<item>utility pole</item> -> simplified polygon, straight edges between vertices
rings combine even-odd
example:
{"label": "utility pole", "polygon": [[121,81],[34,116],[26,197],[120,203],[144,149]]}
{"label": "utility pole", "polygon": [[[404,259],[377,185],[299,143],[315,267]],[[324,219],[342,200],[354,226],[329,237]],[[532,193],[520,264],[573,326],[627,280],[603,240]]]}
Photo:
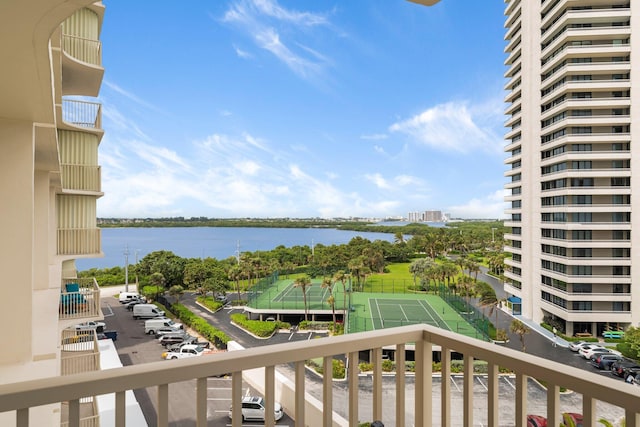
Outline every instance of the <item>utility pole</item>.
{"label": "utility pole", "polygon": [[138,254],[140,251],[140,249],[136,249],[135,252],[135,263],[136,267],[135,274],[136,292],[139,292],[138,281]]}
{"label": "utility pole", "polygon": [[128,286],[128,258],[129,254],[128,243],[125,247],[124,256],[125,254],[125,291],[127,292],[129,291]]}
{"label": "utility pole", "polygon": [[495,243],[495,232],[496,228],[494,227],[491,228],[492,232],[492,243]]}

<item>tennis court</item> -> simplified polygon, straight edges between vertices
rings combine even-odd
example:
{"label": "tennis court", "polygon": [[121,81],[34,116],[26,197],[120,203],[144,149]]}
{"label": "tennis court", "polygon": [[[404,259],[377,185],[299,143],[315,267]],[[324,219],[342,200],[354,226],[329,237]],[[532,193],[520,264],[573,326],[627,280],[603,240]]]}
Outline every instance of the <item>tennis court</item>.
{"label": "tennis court", "polygon": [[[292,284],[285,288],[278,294],[273,297],[272,301],[276,303],[295,302],[300,301],[303,297],[303,289],[300,287],[296,287]],[[329,289],[321,287],[320,283],[314,283],[310,286],[306,287],[305,292],[307,301],[326,301],[330,294]]]}
{"label": "tennis court", "polygon": [[423,323],[449,330],[447,323],[443,319],[426,300],[404,300],[380,298],[369,298],[370,311],[374,329],[381,329],[405,325]]}

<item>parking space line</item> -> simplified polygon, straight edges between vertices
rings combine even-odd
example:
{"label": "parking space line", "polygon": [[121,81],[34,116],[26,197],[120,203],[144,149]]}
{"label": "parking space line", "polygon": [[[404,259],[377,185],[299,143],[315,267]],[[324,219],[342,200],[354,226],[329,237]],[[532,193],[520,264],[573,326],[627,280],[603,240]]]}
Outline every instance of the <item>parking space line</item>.
{"label": "parking space line", "polygon": [[480,377],[477,377],[477,379],[480,385],[482,385],[483,388],[488,391],[488,387],[487,386],[482,380]]}
{"label": "parking space line", "polygon": [[[230,401],[233,399],[229,398],[207,398],[208,401]],[[224,411],[216,411],[219,412],[226,412]]]}
{"label": "parking space line", "polygon": [[461,392],[461,390],[458,386],[455,380],[455,377],[453,376],[451,376],[450,379],[453,384],[458,392]]}
{"label": "parking space line", "polygon": [[503,377],[504,381],[515,390],[516,388],[514,384],[510,381],[508,377]]}

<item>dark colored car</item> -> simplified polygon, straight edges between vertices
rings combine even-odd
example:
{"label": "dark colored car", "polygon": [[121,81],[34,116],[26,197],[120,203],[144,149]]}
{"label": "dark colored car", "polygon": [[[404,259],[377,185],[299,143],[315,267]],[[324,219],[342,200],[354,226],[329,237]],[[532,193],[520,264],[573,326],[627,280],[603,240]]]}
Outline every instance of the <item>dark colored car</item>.
{"label": "dark colored car", "polygon": [[[559,426],[563,427],[571,426],[576,427],[583,427],[583,415],[578,413],[562,413],[562,422]],[[547,420],[544,416],[536,415],[527,415],[527,427],[547,427]]]}
{"label": "dark colored car", "polygon": [[198,341],[198,338],[193,336],[188,336],[185,340],[179,343],[172,344],[167,346],[167,350],[172,351],[179,349],[182,345],[189,344],[193,344],[199,346],[199,347],[208,348],[210,347],[210,343],[207,341]]}
{"label": "dark colored car", "polygon": [[616,361],[619,361],[623,359],[620,355],[612,354],[602,353],[604,354],[597,354],[591,357],[590,361],[593,366],[601,370],[605,369],[607,370],[611,369],[611,365]]}
{"label": "dark colored car", "polygon": [[166,334],[162,336],[158,339],[159,343],[165,347],[169,345],[183,342],[189,335],[182,333],[173,333],[169,334]]}
{"label": "dark colored car", "polygon": [[629,368],[634,369],[640,369],[640,365],[639,365],[634,362],[624,359],[619,361],[613,362],[610,368],[612,374],[622,378],[626,378],[625,375],[625,370]]}

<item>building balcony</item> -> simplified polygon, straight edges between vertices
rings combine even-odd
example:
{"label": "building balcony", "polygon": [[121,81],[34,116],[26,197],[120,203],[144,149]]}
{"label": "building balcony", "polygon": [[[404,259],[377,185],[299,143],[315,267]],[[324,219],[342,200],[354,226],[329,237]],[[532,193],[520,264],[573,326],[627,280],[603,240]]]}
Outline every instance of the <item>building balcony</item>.
{"label": "building balcony", "polygon": [[98,228],[58,228],[57,233],[57,255],[72,255],[76,256],[85,255],[96,255],[101,253],[101,230]]}
{"label": "building balcony", "polygon": [[69,164],[62,164],[62,184],[63,190],[68,190],[97,193],[101,193],[101,170],[100,166],[75,165]]}
{"label": "building balcony", "polygon": [[65,376],[70,375],[87,372],[100,371],[100,354],[98,346],[96,332],[92,330],[79,331],[67,329],[63,329],[62,333],[61,352],[61,375]]}
{"label": "building balcony", "polygon": [[102,112],[100,103],[68,99],[62,99],[62,120],[67,124],[77,128],[97,130],[101,130],[101,116]]}
{"label": "building balcony", "polygon": [[61,290],[59,308],[59,319],[63,328],[83,321],[97,319],[103,317],[100,307],[100,289],[95,278],[69,278],[63,280]]}
{"label": "building balcony", "polygon": [[[640,396],[633,387],[621,387],[618,380],[506,348],[426,325],[401,327],[315,340],[260,347],[183,360],[164,361],[62,377],[56,377],[0,386],[0,412],[16,411],[17,426],[28,426],[30,407],[69,401],[69,427],[80,427],[80,400],[87,397],[115,393],[114,419],[103,422],[125,427],[125,392],[152,387],[157,389],[156,419],[158,427],[169,425],[170,384],[193,380],[194,419],[197,426],[207,426],[207,377],[232,372],[230,398],[233,408],[232,427],[242,426],[240,401],[243,395],[243,379],[252,376],[261,380],[261,392],[266,397],[265,426],[274,426],[274,401],[279,401],[298,426],[358,425],[361,418],[383,419],[383,400],[391,397],[382,394],[382,348],[396,347],[396,365],[403,366],[405,362],[405,350],[410,347],[415,350],[415,381],[414,396],[405,396],[406,373],[401,369],[395,376],[396,391],[394,396],[396,425],[430,426],[435,424],[450,425],[453,416],[461,417],[463,425],[474,425],[474,406],[486,407],[487,424],[494,426],[514,423],[516,427],[526,427],[528,377],[547,384],[547,417],[551,426],[560,424],[560,387],[582,394],[582,408],[575,408],[584,414],[584,426],[597,424],[597,402],[607,402],[625,411],[627,426],[637,426],[640,419]],[[322,383],[322,401],[314,405],[305,398],[305,360],[322,357],[325,372],[330,372],[334,356],[347,355],[350,367],[357,367],[360,351],[371,351],[373,364],[372,414],[358,414],[358,369],[348,369],[345,386],[348,404],[346,419],[333,411],[333,384],[329,376],[324,377]],[[451,381],[441,381],[439,389],[433,389],[433,350],[440,350],[444,378],[451,375],[450,363],[453,351],[464,357],[464,390],[462,407],[455,405],[451,401],[452,387]],[[475,403],[473,365],[474,360],[488,361],[486,401]],[[498,390],[499,369],[508,369],[514,373],[515,401],[502,402]],[[294,364],[296,377],[285,382],[276,374],[276,365]],[[515,420],[500,419],[500,407],[506,403],[514,408]],[[439,410],[442,421],[434,421],[433,414]],[[406,409],[412,410],[413,423],[409,422]],[[413,402],[413,408],[407,408],[407,402]]]}
{"label": "building balcony", "polygon": [[[593,322],[596,318],[598,322],[625,323],[631,323],[632,319],[631,313],[627,311],[599,310],[577,310],[567,309],[541,299],[541,308],[546,311],[560,317],[565,320],[571,322]],[[640,425],[640,420],[638,420],[635,425]],[[587,425],[598,425],[593,423],[591,424],[584,424]],[[637,388],[631,391],[636,392]],[[628,417],[627,419],[627,427],[628,425]]]}
{"label": "building balcony", "polygon": [[102,65],[101,41],[97,40],[93,40],[71,35],[62,35],[62,65],[63,69],[62,78],[62,82],[63,94],[68,94],[90,96],[96,97],[98,95],[104,73],[104,69]]}

